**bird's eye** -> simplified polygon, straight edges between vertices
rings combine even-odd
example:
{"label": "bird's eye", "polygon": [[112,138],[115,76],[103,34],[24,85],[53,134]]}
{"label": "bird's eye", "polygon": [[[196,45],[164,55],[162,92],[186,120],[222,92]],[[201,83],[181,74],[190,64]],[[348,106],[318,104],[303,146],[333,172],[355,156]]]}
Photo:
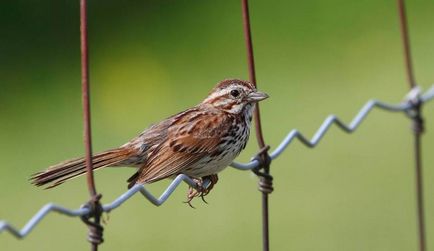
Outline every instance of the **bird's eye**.
{"label": "bird's eye", "polygon": [[234,89],[236,90],[231,90],[230,95],[231,93],[231,96],[235,97],[235,98],[239,96],[240,94],[239,90]]}

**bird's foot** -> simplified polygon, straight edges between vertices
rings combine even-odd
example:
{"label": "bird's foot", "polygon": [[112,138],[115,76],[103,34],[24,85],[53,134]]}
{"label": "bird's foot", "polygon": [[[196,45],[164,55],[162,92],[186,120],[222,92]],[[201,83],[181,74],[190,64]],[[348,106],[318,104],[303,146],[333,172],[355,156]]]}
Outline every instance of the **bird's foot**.
{"label": "bird's foot", "polygon": [[[198,179],[192,179],[196,182],[196,187],[189,187],[189,189],[187,195],[187,201],[184,203],[187,203],[190,207],[195,208],[191,203],[192,200],[196,197],[201,197],[202,201],[203,201],[208,204],[204,197],[209,194],[209,193],[217,182],[218,182],[218,178],[217,174],[213,174],[213,175],[206,176],[202,178]],[[210,183],[205,186],[204,185],[204,180],[209,180]]]}

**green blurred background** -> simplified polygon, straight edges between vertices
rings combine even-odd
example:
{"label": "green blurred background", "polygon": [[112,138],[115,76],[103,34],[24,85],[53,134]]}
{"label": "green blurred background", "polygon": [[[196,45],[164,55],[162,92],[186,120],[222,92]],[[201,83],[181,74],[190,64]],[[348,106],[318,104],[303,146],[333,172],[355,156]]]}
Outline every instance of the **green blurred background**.
{"label": "green blurred background", "polygon": [[[239,1],[156,1],[90,1],[89,18],[90,62],[94,151],[99,151],[120,145],[136,135],[149,125],[199,102],[218,80],[231,77],[248,78]],[[395,1],[331,1],[254,1],[250,2],[258,86],[272,97],[261,106],[266,141],[274,148],[293,127],[311,137],[328,114],[333,113],[349,122],[367,100],[374,98],[393,103],[399,102],[408,90],[405,74]],[[275,178],[275,190],[270,199],[271,247],[275,250],[417,250],[412,137],[409,120],[403,115],[374,110],[353,136],[333,128],[317,148],[311,150],[296,142],[272,165],[272,172]],[[0,217],[21,228],[45,202],[53,202],[75,209],[88,199],[85,178],[76,179],[56,189],[46,191],[33,187],[27,180],[30,174],[62,160],[83,155],[81,114],[78,1],[0,1],[0,21],[2,29],[0,37]],[[229,168],[221,174],[219,183],[208,197],[209,206],[195,200],[196,211],[183,204],[187,187],[182,185],[164,205],[156,207],[137,195],[111,214],[105,230],[103,250],[261,250],[260,194],[257,190],[257,179],[250,173]],[[87,250],[86,227],[77,219],[51,214],[23,241],[4,233],[0,235],[0,250]],[[426,90],[434,80],[434,40],[433,1],[407,1],[412,47],[417,82]],[[434,153],[434,102],[424,109],[427,125],[423,145],[428,246],[434,249],[434,198]],[[109,169],[96,173],[96,184],[106,204],[126,191],[126,180],[134,171],[130,169]],[[249,146],[237,160],[248,161],[258,148],[253,136]],[[156,194],[160,194],[169,182],[164,181],[148,187]]]}

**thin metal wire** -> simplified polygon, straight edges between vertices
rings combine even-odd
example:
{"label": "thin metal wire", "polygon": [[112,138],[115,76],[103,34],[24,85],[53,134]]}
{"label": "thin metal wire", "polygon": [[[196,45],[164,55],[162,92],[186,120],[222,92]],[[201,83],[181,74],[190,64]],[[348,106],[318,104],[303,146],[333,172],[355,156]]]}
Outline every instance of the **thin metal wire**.
{"label": "thin metal wire", "polygon": [[72,210],[55,204],[49,203],[42,207],[26,224],[21,230],[19,230],[11,225],[5,221],[0,221],[0,232],[6,231],[18,238],[21,239],[28,235],[45,216],[51,212],[55,212],[66,215],[71,217],[75,217],[84,215],[89,213],[89,210],[81,208],[76,210]]}
{"label": "thin metal wire", "polygon": [[[197,183],[185,175],[181,174],[176,177],[162,194],[158,198],[154,196],[146,189],[145,185],[138,184],[134,186],[126,192],[110,203],[102,206],[103,212],[109,212],[117,208],[138,192],[139,192],[154,205],[159,206],[165,202],[180,184],[182,182],[186,182],[189,186],[197,188]],[[0,221],[0,232],[8,232],[20,239],[26,237],[35,227],[39,222],[51,212],[55,212],[72,217],[85,216],[92,212],[86,207],[82,207],[79,209],[73,210],[51,203],[49,203],[42,207],[27,223],[21,230],[19,230],[5,221]],[[206,179],[202,185],[206,187],[210,185],[210,181]]]}
{"label": "thin metal wire", "polygon": [[[414,95],[418,95],[418,88],[414,88],[406,97],[406,101],[400,104],[389,104],[376,100],[370,100],[362,107],[358,113],[348,125],[335,115],[330,115],[327,117],[311,139],[305,136],[299,131],[295,129],[289,132],[283,141],[279,145],[270,155],[271,159],[276,159],[289,145],[296,138],[307,147],[312,148],[316,146],[324,136],[330,127],[334,124],[347,133],[353,133],[368,115],[370,111],[376,107],[391,112],[409,112],[413,106],[411,101]],[[258,167],[259,162],[255,160],[245,163],[233,162],[231,166],[240,170],[249,170]],[[426,102],[434,98],[434,84],[430,89],[423,94],[420,98],[422,102]]]}
{"label": "thin metal wire", "polygon": [[404,0],[397,0],[397,2],[400,24],[402,41],[403,43],[404,56],[408,82],[411,88],[415,87],[416,85],[414,74],[411,57],[411,53],[409,36],[405,6]]}
{"label": "thin metal wire", "polygon": [[[256,104],[256,107],[254,116],[256,136],[259,147],[262,153],[258,155],[258,163],[261,162],[262,172],[256,171],[255,172],[259,177],[259,189],[262,193],[262,204],[263,248],[264,251],[269,251],[269,211],[268,194],[272,192],[272,177],[270,174],[270,158],[268,154],[263,134],[260,116],[260,111],[259,104]],[[242,9],[244,34],[247,53],[247,58],[249,73],[249,79],[256,88],[256,79],[252,39],[249,13],[248,0],[241,0]]]}
{"label": "thin metal wire", "polygon": [[90,108],[89,78],[88,54],[87,23],[87,0],[80,0],[80,24],[81,46],[81,69],[82,75],[81,79],[82,85],[82,94],[83,112],[84,134],[84,138],[85,154],[87,174],[87,179],[88,189],[91,197],[96,196],[97,192],[96,191],[94,177],[92,167],[92,146],[91,131]]}
{"label": "thin metal wire", "polygon": [[[417,212],[418,224],[419,246],[420,251],[426,251],[426,238],[425,225],[424,202],[423,180],[422,159],[421,152],[421,148],[422,132],[414,132],[414,148],[415,168],[415,172],[416,194]],[[418,122],[413,122],[416,123]]]}
{"label": "thin metal wire", "polygon": [[[103,242],[102,235],[103,228],[100,224],[100,218],[102,213],[101,206],[99,201],[101,196],[97,194],[93,172],[92,163],[92,149],[91,126],[90,99],[89,84],[89,67],[87,25],[87,0],[80,0],[80,34],[81,56],[81,71],[82,75],[81,79],[82,85],[83,120],[84,128],[84,142],[85,150],[86,172],[88,189],[91,198],[87,205],[90,210],[89,215],[83,215],[82,220],[88,225],[89,231],[88,239],[91,244],[91,250],[96,251],[98,250],[98,245]],[[93,221],[89,219],[93,217]]]}
{"label": "thin metal wire", "polygon": [[[252,84],[257,88],[256,77],[254,59],[251,31],[249,13],[248,0],[242,0],[243,27],[244,32],[245,42],[247,53],[247,58],[249,74],[249,79]],[[256,135],[259,147],[262,148],[266,146],[263,134],[260,116],[259,104],[256,104],[255,115],[254,119],[255,123]]]}
{"label": "thin metal wire", "polygon": [[[406,114],[410,112],[413,105],[412,101],[415,96],[419,95],[419,91],[415,87],[409,94],[404,102],[399,104],[389,104],[375,100],[368,101],[354,118],[348,126],[334,115],[330,115],[324,122],[310,141],[297,130],[292,130],[276,149],[270,154],[271,158],[276,159],[288,146],[292,142],[294,138],[298,138],[302,143],[309,147],[315,147],[326,133],[331,125],[335,124],[344,131],[349,133],[355,130],[367,116],[372,109],[377,108],[391,112],[402,112]],[[182,181],[193,187],[198,185],[186,175],[178,175],[158,198],[152,195],[146,188],[146,186],[138,184],[134,186],[129,190],[110,203],[102,206],[103,212],[108,212],[117,208],[138,192],[139,192],[148,200],[153,204],[157,206],[161,205],[166,201],[179,185]],[[89,209],[85,208],[74,210],[68,209],[51,203],[46,205],[33,216],[23,228],[19,230],[5,221],[0,221],[0,232],[8,232],[20,239],[28,235],[41,220],[49,213],[53,211],[72,217],[86,215],[90,213]],[[255,160],[248,163],[239,163],[235,162],[231,165],[237,169],[246,170],[250,170],[257,167],[258,161]],[[420,101],[424,103],[434,99],[434,85],[420,97]],[[208,186],[209,181],[205,181],[203,185]]]}
{"label": "thin metal wire", "polygon": [[[416,198],[417,212],[418,226],[419,248],[420,251],[426,251],[426,240],[424,207],[423,174],[422,166],[421,145],[423,130],[423,120],[421,112],[423,103],[418,101],[416,96],[414,100],[414,116],[412,117],[413,121],[414,147],[415,173]],[[411,89],[416,86],[416,82],[412,64],[408,24],[404,0],[397,0],[398,11],[400,23],[402,41],[403,45],[404,60],[406,67],[406,74],[409,85]]]}

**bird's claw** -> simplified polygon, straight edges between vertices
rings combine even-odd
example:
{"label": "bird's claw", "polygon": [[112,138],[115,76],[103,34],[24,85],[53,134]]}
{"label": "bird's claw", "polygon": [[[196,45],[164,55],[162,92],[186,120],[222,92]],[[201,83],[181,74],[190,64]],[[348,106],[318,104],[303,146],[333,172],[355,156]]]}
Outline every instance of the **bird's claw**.
{"label": "bird's claw", "polygon": [[[196,197],[201,197],[202,201],[207,204],[209,203],[205,200],[205,196],[207,196],[210,192],[218,180],[218,176],[215,174],[213,175],[208,176],[198,179],[192,179],[195,181],[196,185],[195,187],[189,187],[189,189],[187,195],[187,199],[188,200],[183,203],[187,203],[190,207],[195,208],[191,203],[192,200]],[[207,179],[211,182],[210,183],[206,188],[203,183],[203,182],[206,178]]]}
{"label": "bird's claw", "polygon": [[203,180],[201,179],[192,179],[195,181],[196,185],[195,187],[191,187],[190,185],[187,195],[187,201],[183,202],[186,203],[192,208],[196,208],[191,204],[191,202],[195,197],[201,197],[204,202],[207,203],[204,199],[204,195],[205,196],[209,193],[209,189],[205,188],[203,185]]}

